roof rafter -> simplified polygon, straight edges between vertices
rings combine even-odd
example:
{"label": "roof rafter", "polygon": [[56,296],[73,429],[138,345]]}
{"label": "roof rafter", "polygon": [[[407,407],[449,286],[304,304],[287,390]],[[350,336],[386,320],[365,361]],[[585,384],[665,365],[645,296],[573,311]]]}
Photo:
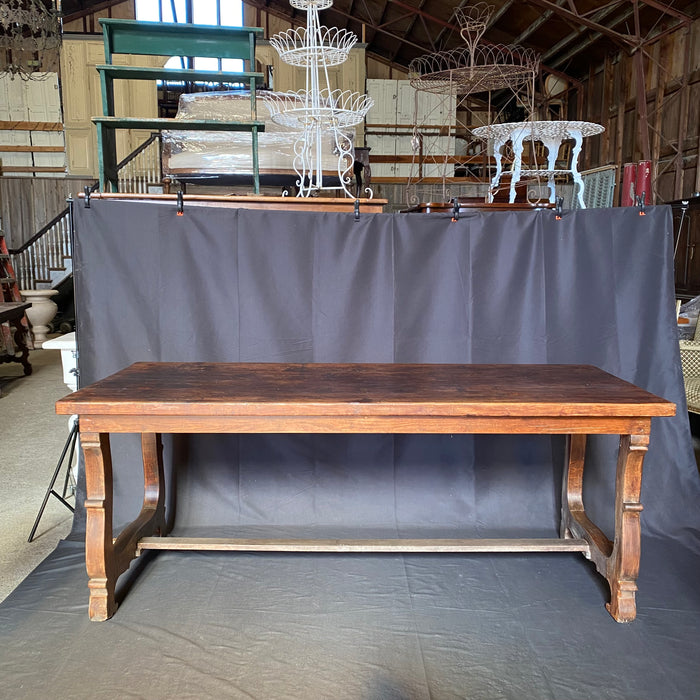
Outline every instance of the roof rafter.
{"label": "roof rafter", "polygon": [[106,0],[103,2],[92,4],[87,7],[62,15],[63,22],[71,22],[96,13],[97,12],[107,9],[115,5],[119,4],[124,0]]}
{"label": "roof rafter", "polygon": [[[543,60],[549,60],[571,42],[581,38],[582,35],[589,30],[584,27],[578,27],[575,31],[567,35],[545,52],[542,56]],[[567,53],[565,57],[560,57],[557,62],[560,65],[602,37],[601,32],[595,32],[586,40]],[[607,18],[620,7],[621,3],[611,3],[599,11],[594,17],[594,21],[599,22]],[[612,24],[618,25],[630,18],[633,14],[632,9],[625,5],[625,9],[622,15],[615,18]]]}
{"label": "roof rafter", "polygon": [[[658,0],[643,0],[643,4],[650,6],[666,14],[668,14],[680,20],[685,23],[689,23],[692,21],[692,17],[672,7],[672,6]],[[636,0],[629,0],[630,2],[634,2]]]}
{"label": "roof rafter", "polygon": [[387,27],[400,22],[407,18],[411,18],[415,19],[415,16],[411,13],[406,12],[406,13],[387,21],[377,25],[372,28],[378,29]]}
{"label": "roof rafter", "polygon": [[[516,44],[520,44],[529,36],[533,33],[553,15],[553,10],[546,10],[538,19],[531,23],[529,27],[523,31],[520,35],[515,38],[512,43]],[[558,5],[562,5],[566,0],[556,0]]]}
{"label": "roof rafter", "polygon": [[[430,40],[434,50],[435,45],[426,25],[424,18],[416,13],[412,13],[412,21],[406,32],[407,34],[411,32],[415,26],[419,16],[422,22],[425,29],[426,33]],[[419,10],[422,9],[425,4],[426,0],[420,0],[420,3],[418,7]]]}
{"label": "roof rafter", "polygon": [[[446,39],[446,35],[450,34],[454,31],[454,27],[442,27],[439,32],[434,42],[436,46],[443,46]],[[456,6],[453,10],[453,12],[450,18],[451,20],[455,15],[457,10],[462,8],[462,7],[470,2],[470,0],[461,0]],[[506,5],[510,5],[514,0],[507,0]]]}
{"label": "roof rafter", "polygon": [[[341,10],[334,5],[333,8],[328,10],[329,11],[350,19],[369,25],[368,28],[381,33],[397,40],[405,44],[409,45],[422,51],[426,51],[426,47],[413,42],[401,35],[383,28],[380,24],[379,26],[372,24],[371,25],[372,19],[364,19],[358,15],[353,16],[348,13]],[[261,9],[265,9],[263,6]]]}
{"label": "roof rafter", "polygon": [[571,11],[557,5],[549,0],[525,0],[529,3],[551,11],[564,19],[574,23],[583,25],[589,29],[599,32],[603,35],[607,36],[617,43],[626,46],[634,46],[639,43],[638,37],[618,32],[604,25],[589,19],[582,15]]}
{"label": "roof rafter", "polygon": [[598,13],[602,11],[617,7],[623,4],[627,4],[628,0],[611,0],[607,4],[600,7],[595,7],[587,11],[579,14],[585,17],[594,17]]}
{"label": "roof rafter", "polygon": [[427,13],[413,6],[407,4],[399,0],[387,0],[387,4],[391,3],[403,8],[406,10],[444,27],[451,28],[455,27],[452,24]]}

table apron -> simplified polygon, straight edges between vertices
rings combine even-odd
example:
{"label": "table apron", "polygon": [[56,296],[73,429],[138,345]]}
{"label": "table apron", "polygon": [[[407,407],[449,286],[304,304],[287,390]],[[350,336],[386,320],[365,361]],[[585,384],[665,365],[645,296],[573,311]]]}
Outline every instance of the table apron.
{"label": "table apron", "polygon": [[81,431],[103,433],[348,433],[363,433],[445,434],[458,433],[487,434],[591,434],[644,435],[650,432],[651,417],[591,416],[586,417],[556,416],[535,417],[521,416],[480,416],[476,417],[426,416],[235,416],[226,415],[206,416],[127,415],[88,415],[80,415]]}

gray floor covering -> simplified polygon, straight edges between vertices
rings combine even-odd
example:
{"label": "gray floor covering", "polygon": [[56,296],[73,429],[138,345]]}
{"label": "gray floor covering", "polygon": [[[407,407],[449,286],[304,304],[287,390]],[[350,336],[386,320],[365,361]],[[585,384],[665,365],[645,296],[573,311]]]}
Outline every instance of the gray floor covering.
{"label": "gray floor covering", "polygon": [[[659,422],[645,466],[645,532],[669,534],[663,539],[644,538],[636,621],[617,625],[606,612],[607,586],[581,555],[321,555],[164,553],[142,560],[115,616],[106,623],[89,623],[83,545],[67,540],[0,606],[0,696],[16,698],[273,698],[535,700],[692,700],[700,697],[700,561],[697,548],[698,482],[683,410],[677,419]],[[279,216],[190,209],[183,221],[168,207],[129,207],[128,221],[119,207],[98,202],[90,209],[79,208],[79,239],[86,308],[104,312],[85,316],[81,372],[87,382],[134,360],[253,359],[458,362],[566,361],[595,363],[683,405],[680,366],[672,317],[672,248],[666,213],[608,212],[555,220],[538,215],[521,226],[515,214],[472,230],[470,221],[400,220],[345,222],[334,216],[288,217],[297,228],[283,232]],[[397,468],[420,518],[404,519],[429,528],[437,516],[446,528],[461,502],[453,464],[464,464],[462,440],[390,440],[406,460],[383,462],[373,440],[360,440],[363,451],[349,455],[362,469],[351,480],[326,457],[325,442],[284,441],[242,440],[242,467],[197,458],[209,444],[195,439],[187,442],[201,489],[183,489],[197,509],[178,499],[178,523],[188,530],[200,515],[216,523],[244,522],[357,523],[385,522],[362,517],[367,500],[390,506],[405,490],[386,487]],[[487,526],[528,528],[556,522],[555,471],[527,441],[480,439],[478,451],[496,470],[475,462],[473,507],[462,508],[480,536]],[[212,504],[228,505],[232,494],[223,486],[242,473],[252,496],[227,519],[209,518]],[[227,329],[209,322],[209,297],[227,308],[242,298]],[[609,470],[592,482],[591,515],[609,501]],[[122,471],[116,495],[135,493],[143,484],[139,469]],[[211,246],[199,272],[187,251],[197,237]],[[124,284],[108,283],[103,261],[112,258]],[[309,487],[310,475],[333,476],[321,481],[330,500]],[[128,333],[107,333],[126,318],[133,319]],[[229,458],[231,440],[216,441],[217,452]],[[518,327],[500,328],[505,308]],[[397,309],[401,311],[398,341],[392,336]],[[471,286],[463,286],[462,270],[474,271]],[[356,498],[346,498],[349,484],[359,480]],[[174,472],[187,487],[187,465]],[[231,250],[235,239],[237,273],[231,271]],[[575,218],[587,226],[583,232],[568,224]],[[123,497],[124,511],[140,501]],[[393,226],[420,228],[400,235]],[[221,294],[221,280],[232,286],[229,295]],[[144,298],[171,302],[144,306]],[[195,320],[207,332],[191,333]],[[472,323],[467,330],[447,322]]]}
{"label": "gray floor covering", "polygon": [[83,546],[66,540],[0,607],[0,673],[3,698],[340,698],[369,700],[434,698],[575,700],[606,699],[690,699],[700,697],[700,559],[694,554],[666,540],[646,538],[639,587],[637,620],[627,625],[616,624],[604,609],[606,585],[580,555],[311,555],[195,553],[159,553],[144,560],[116,615],[106,623],[89,623]]}

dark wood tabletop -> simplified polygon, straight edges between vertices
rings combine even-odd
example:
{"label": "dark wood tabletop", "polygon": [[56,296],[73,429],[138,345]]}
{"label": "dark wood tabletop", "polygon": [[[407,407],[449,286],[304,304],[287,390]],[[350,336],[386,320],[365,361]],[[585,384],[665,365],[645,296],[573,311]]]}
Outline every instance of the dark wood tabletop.
{"label": "dark wood tabletop", "polygon": [[24,311],[32,306],[30,302],[0,302],[0,323],[23,315]]}
{"label": "dark wood tabletop", "polygon": [[578,365],[344,364],[208,363],[137,363],[58,401],[56,410],[59,414],[204,416],[226,414],[242,416],[275,415],[377,416],[384,415],[481,416],[667,416],[675,414],[674,404],[592,366]]}

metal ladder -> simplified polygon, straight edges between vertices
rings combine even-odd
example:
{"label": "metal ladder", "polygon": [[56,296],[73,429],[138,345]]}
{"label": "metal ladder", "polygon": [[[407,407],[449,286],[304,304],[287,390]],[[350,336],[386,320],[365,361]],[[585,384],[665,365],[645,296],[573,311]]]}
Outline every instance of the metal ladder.
{"label": "metal ladder", "polygon": [[18,302],[22,300],[19,291],[14,270],[11,263],[10,256],[5,241],[4,233],[0,232],[0,286],[2,290],[2,297],[0,301],[7,302]]}
{"label": "metal ladder", "polygon": [[[4,234],[0,231],[0,302],[21,302],[22,300],[17,283],[15,274],[5,240]],[[2,335],[3,345],[6,347],[12,347],[11,335],[12,331],[9,324],[0,324],[0,332]],[[21,325],[25,333],[25,341],[28,349],[33,349],[33,343],[28,321],[25,314],[21,321]]]}

